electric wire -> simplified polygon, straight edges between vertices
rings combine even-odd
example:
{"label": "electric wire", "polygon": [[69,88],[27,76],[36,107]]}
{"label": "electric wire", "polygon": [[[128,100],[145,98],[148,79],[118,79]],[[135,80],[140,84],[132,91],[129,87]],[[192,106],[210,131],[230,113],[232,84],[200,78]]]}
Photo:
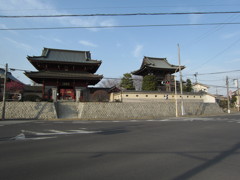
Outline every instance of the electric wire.
{"label": "electric wire", "polygon": [[[240,70],[230,70],[228,71],[215,72],[203,73],[199,73],[196,75],[205,75],[218,74],[222,74],[231,73],[240,72]],[[195,76],[195,74],[185,74],[185,76]]]}
{"label": "electric wire", "polygon": [[[191,47],[193,46],[191,45],[196,45],[196,43],[200,43],[199,42],[207,37],[212,34],[220,30],[226,26],[224,25],[216,25],[218,26],[214,27],[208,31],[202,34],[195,39],[186,46]],[[227,18],[226,18],[224,22],[234,22],[232,21],[240,16],[235,14],[231,16]]]}
{"label": "electric wire", "polygon": [[236,44],[240,41],[240,38],[237,39],[237,40],[232,43],[224,49],[218,53],[214,56],[208,59],[204,62],[201,64],[197,66],[198,67],[194,69],[195,72],[197,68],[198,69],[204,65],[210,62],[211,61],[212,61],[217,57],[221,55],[226,51]]}
{"label": "electric wire", "polygon": [[65,17],[87,17],[92,16],[90,17],[97,16],[148,16],[165,15],[193,15],[191,14],[198,15],[203,15],[220,14],[239,14],[240,12],[240,11],[218,11],[214,12],[166,12],[148,13],[138,13],[114,14],[66,14],[48,15],[10,15],[0,15],[0,18],[47,18],[52,17],[50,18]]}
{"label": "electric wire", "polygon": [[[232,4],[207,4],[209,5],[205,4],[187,5],[181,6],[183,5],[165,5],[145,6],[115,6],[97,7],[78,7],[60,8],[57,9],[61,10],[81,10],[88,9],[86,10],[97,9],[130,9],[145,8],[143,9],[150,8],[167,8],[178,7],[176,8],[185,7],[183,8],[188,7],[220,7],[225,6],[223,7],[230,6],[228,7],[233,6],[235,7],[240,5],[240,4],[234,4],[230,3]],[[13,12],[22,11],[56,11],[56,9],[52,8],[46,8],[32,9],[28,8],[30,9],[0,9],[0,11],[15,11]]]}
{"label": "electric wire", "polygon": [[[140,25],[125,25],[107,26],[78,26],[60,27],[32,27],[14,28],[0,28],[1,31],[16,30],[14,31],[21,30],[53,30],[60,29],[58,30],[74,29],[89,29],[96,28],[94,29],[115,28],[138,28],[155,27],[168,27],[185,26],[207,26],[224,25],[239,25],[240,23],[240,22],[229,23],[225,23],[221,22],[219,23],[205,23],[187,24],[158,24]],[[238,42],[240,40],[239,38]]]}

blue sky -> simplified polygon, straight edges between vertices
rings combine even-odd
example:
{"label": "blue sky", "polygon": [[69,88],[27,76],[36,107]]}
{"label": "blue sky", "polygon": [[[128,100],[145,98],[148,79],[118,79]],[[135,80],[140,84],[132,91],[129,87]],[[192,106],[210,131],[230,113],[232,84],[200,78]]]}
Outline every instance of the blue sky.
{"label": "blue sky", "polygon": [[[128,28],[84,29],[50,30],[20,31],[13,30],[9,31],[0,31],[0,64],[2,68],[5,63],[9,63],[9,67],[30,70],[35,70],[33,66],[27,61],[26,56],[40,55],[43,47],[64,49],[81,50],[90,50],[93,59],[102,60],[102,64],[97,73],[109,77],[119,78],[125,73],[137,70],[140,66],[144,56],[159,57],[166,57],[171,64],[178,64],[178,55],[177,44],[180,43],[181,55],[181,63],[187,67],[183,72],[184,79],[189,78],[194,82],[194,73],[204,73],[239,70],[240,54],[240,25],[217,25],[213,26],[191,26]],[[42,15],[65,14],[128,13],[186,12],[207,11],[238,11],[240,8],[240,2],[237,0],[168,0],[96,0],[0,0],[0,15]],[[100,17],[73,17],[51,18],[22,18],[14,19],[0,18],[0,29],[11,28],[42,27],[91,26],[110,26],[133,25],[162,24],[188,24],[193,23],[240,22],[240,14],[220,14],[216,15],[186,15],[152,16]],[[230,76],[230,85],[234,86],[231,79],[240,78],[239,72],[226,74],[198,76],[199,82],[210,85],[217,85],[224,86],[226,75]],[[13,74],[26,84],[31,81],[20,72],[13,72]],[[222,94],[226,93],[225,89],[212,87],[210,92],[214,93],[217,91]]]}

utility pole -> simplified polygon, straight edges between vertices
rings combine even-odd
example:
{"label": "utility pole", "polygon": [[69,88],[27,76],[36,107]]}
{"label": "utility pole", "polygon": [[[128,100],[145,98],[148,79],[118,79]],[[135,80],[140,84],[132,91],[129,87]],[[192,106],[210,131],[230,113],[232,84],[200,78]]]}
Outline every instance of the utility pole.
{"label": "utility pole", "polygon": [[178,43],[178,58],[179,66],[180,80],[180,86],[181,100],[181,105],[182,117],[184,115],[184,111],[183,100],[183,93],[182,78],[181,66],[180,53],[180,48]]}
{"label": "utility pole", "polygon": [[5,120],[5,111],[6,97],[5,98],[6,94],[6,86],[7,78],[8,68],[8,64],[6,64],[5,69],[4,83],[3,96],[2,112],[2,120]]}
{"label": "utility pole", "polygon": [[194,74],[195,78],[195,83],[198,83],[198,78],[197,80],[198,72],[197,72]]}
{"label": "utility pole", "polygon": [[227,104],[228,110],[227,110],[229,114],[230,112],[230,105],[229,92],[229,83],[228,76],[226,76],[226,80],[227,92]]}
{"label": "utility pole", "polygon": [[237,104],[238,112],[240,110],[239,105],[240,107],[240,98],[239,85],[239,79],[234,79],[235,83],[236,81],[237,91],[237,96],[238,96],[237,100]]}
{"label": "utility pole", "polygon": [[175,92],[175,109],[176,117],[178,117],[178,108],[177,95],[177,88],[176,77],[174,74],[174,78]]}

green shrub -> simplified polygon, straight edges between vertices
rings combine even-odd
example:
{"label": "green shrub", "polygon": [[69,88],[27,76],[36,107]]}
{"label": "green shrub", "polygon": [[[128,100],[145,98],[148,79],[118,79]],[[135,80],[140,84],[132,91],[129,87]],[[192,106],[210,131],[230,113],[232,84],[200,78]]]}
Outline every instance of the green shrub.
{"label": "green shrub", "polygon": [[37,95],[30,94],[32,95],[27,95],[23,97],[23,101],[27,101],[40,102],[42,99]]}

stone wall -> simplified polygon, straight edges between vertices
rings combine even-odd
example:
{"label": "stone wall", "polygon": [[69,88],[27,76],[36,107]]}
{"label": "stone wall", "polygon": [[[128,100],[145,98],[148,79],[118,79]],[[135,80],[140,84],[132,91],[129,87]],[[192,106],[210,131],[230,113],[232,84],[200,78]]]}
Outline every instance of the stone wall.
{"label": "stone wall", "polygon": [[[5,119],[56,119],[57,117],[55,108],[53,103],[45,102],[6,102],[5,111]],[[2,117],[2,107],[3,103],[1,101],[0,104],[0,109],[1,107],[0,113],[0,117]]]}
{"label": "stone wall", "polygon": [[[134,102],[116,103],[107,103],[85,102],[79,103],[73,102],[61,103],[57,104],[46,102],[6,102],[6,106],[5,117],[7,119],[55,119],[59,118],[68,119],[97,120],[116,120],[139,119],[158,119],[164,117],[175,117],[176,113],[175,108],[175,103],[170,101],[166,101],[162,103],[160,102],[144,102],[138,103]],[[184,110],[187,115],[208,115],[219,114],[223,113],[222,109],[218,105],[214,103],[188,102],[184,102]],[[178,106],[178,114],[181,115],[181,105],[179,101]],[[0,117],[2,116],[2,112],[0,109]],[[2,103],[0,103],[0,107],[2,110]],[[56,113],[56,110],[60,112]]]}
{"label": "stone wall", "polygon": [[[173,117],[176,115],[175,106],[175,102],[167,102],[163,103],[155,102],[144,102],[138,103],[130,102],[126,103],[79,103],[78,116],[79,119],[90,120],[95,120],[99,119],[106,120],[110,119],[113,120],[136,119],[157,119],[163,117]],[[219,114],[223,113],[222,109],[218,105],[214,103],[189,102],[184,102],[184,107],[185,115],[208,115]],[[178,103],[178,114],[181,115],[181,105],[182,104]]]}

